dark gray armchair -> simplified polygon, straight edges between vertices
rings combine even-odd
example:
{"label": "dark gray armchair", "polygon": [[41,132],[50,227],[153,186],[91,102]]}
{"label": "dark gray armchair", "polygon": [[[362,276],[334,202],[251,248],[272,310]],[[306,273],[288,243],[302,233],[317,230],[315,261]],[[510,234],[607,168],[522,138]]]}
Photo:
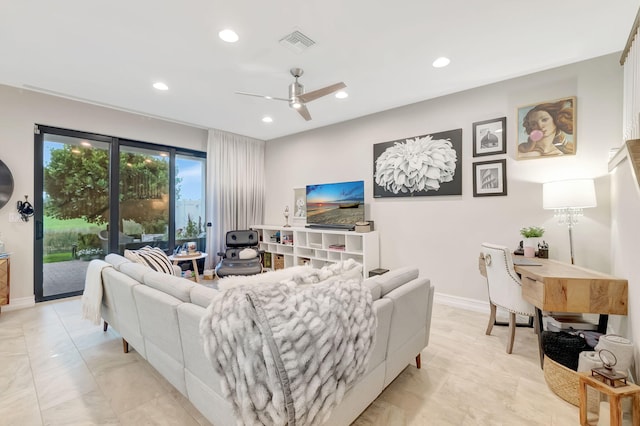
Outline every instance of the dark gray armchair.
{"label": "dark gray armchair", "polygon": [[235,230],[227,232],[226,237],[226,250],[217,254],[222,258],[216,267],[216,273],[219,278],[232,275],[254,275],[262,272],[262,265],[261,258],[263,251],[259,250],[258,231],[250,230]]}

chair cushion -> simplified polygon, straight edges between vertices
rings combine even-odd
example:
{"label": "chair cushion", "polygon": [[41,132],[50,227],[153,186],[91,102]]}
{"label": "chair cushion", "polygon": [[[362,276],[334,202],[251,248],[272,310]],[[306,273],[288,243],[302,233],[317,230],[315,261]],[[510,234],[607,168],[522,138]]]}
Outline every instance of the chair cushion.
{"label": "chair cushion", "polygon": [[258,254],[256,250],[251,248],[245,248],[238,253],[238,258],[241,259],[251,259],[256,258]]}
{"label": "chair cushion", "polygon": [[155,247],[147,246],[137,250],[125,250],[124,253],[125,258],[137,263],[139,263],[152,268],[157,271],[172,275],[175,275],[175,271],[171,262],[162,249]]}

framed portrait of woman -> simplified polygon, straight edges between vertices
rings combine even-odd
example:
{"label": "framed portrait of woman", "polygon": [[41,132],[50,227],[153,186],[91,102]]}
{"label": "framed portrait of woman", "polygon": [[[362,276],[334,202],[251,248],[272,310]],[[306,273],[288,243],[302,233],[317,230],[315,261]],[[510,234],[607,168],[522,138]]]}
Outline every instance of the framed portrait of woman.
{"label": "framed portrait of woman", "polygon": [[577,146],[576,131],[577,127],[576,118],[576,97],[568,97],[524,106],[517,108],[517,127],[518,131],[517,140],[516,159],[557,157],[567,155],[575,155]]}

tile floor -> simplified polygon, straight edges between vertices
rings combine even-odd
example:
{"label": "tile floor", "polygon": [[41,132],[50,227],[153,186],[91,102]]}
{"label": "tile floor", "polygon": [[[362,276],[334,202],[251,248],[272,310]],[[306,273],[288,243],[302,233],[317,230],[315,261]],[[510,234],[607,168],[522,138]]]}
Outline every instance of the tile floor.
{"label": "tile floor", "polygon": [[[81,319],[79,298],[39,304],[34,308],[0,314],[0,425],[209,425],[191,404],[134,351],[124,355],[119,335],[114,331],[102,332],[102,328]],[[513,355],[505,354],[506,327],[495,327],[492,337],[484,334],[488,315],[435,304],[429,347],[422,353],[422,370],[410,366],[382,393],[353,424],[360,425],[578,425],[578,409],[560,399],[548,389],[538,364],[536,340],[532,329],[517,329]]]}

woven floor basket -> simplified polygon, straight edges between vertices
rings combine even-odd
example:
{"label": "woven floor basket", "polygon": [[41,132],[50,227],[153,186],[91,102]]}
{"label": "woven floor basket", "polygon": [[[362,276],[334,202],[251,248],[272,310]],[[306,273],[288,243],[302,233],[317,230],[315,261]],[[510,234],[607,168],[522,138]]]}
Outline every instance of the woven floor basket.
{"label": "woven floor basket", "polygon": [[549,357],[545,356],[544,359],[544,377],[551,390],[564,400],[576,406],[579,406],[579,377],[578,373],[550,359]]}

